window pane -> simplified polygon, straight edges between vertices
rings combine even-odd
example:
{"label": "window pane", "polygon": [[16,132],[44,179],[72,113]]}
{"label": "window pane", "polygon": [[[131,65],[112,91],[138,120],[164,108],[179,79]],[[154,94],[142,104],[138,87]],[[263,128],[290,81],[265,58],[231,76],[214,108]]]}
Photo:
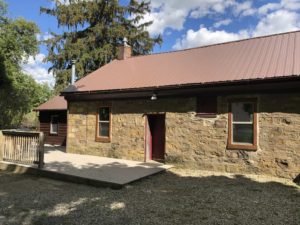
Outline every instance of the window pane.
{"label": "window pane", "polygon": [[240,143],[242,143],[253,144],[253,125],[251,124],[233,124],[233,142]]}
{"label": "window pane", "polygon": [[57,134],[58,132],[58,116],[51,116],[50,132],[50,133]]}
{"label": "window pane", "polygon": [[104,108],[100,108],[99,111],[99,120],[102,121],[109,121],[109,108],[107,107],[102,107]]}
{"label": "window pane", "polygon": [[58,133],[58,124],[51,124],[51,133],[56,133],[54,134]]}
{"label": "window pane", "polygon": [[231,104],[232,108],[233,120],[235,122],[252,122],[253,120],[253,112],[254,110],[253,103],[245,103],[239,102],[235,102]]}
{"label": "window pane", "polygon": [[109,137],[109,123],[105,123],[101,122],[99,124],[99,136],[105,137]]}

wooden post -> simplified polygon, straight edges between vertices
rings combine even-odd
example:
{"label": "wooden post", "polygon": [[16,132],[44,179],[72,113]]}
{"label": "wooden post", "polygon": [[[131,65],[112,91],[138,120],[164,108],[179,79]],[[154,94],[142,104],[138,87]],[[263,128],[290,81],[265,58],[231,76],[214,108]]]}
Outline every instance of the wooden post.
{"label": "wooden post", "polygon": [[44,164],[44,134],[45,133],[41,132],[39,134],[39,161],[38,168],[41,169],[43,168]]}

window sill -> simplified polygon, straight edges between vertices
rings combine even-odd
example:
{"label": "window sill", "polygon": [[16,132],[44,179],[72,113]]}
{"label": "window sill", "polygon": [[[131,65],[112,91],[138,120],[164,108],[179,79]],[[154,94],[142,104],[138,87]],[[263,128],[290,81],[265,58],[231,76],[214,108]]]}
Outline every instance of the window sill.
{"label": "window sill", "polygon": [[49,136],[58,136],[58,133],[51,133],[52,132],[48,133],[51,135]]}
{"label": "window sill", "polygon": [[217,116],[217,114],[211,113],[196,113],[196,117],[205,118],[216,118]]}
{"label": "window sill", "polygon": [[108,143],[111,142],[111,138],[109,137],[96,137],[95,141],[98,142]]}
{"label": "window sill", "polygon": [[226,148],[228,149],[226,150],[243,150],[252,151],[256,151],[257,149],[257,145],[252,145],[236,144],[228,144]]}

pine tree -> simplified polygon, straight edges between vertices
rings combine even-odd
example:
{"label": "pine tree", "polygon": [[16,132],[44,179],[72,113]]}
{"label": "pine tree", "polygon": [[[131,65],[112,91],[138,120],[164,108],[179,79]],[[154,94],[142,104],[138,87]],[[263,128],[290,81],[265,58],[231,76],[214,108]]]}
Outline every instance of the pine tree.
{"label": "pine tree", "polygon": [[52,66],[48,69],[53,71],[55,75],[56,81],[55,90],[59,91],[68,85],[71,78],[71,61],[76,59],[76,71],[78,79],[97,69],[107,63],[116,58],[117,52],[117,47],[121,42],[124,37],[126,37],[133,50],[133,55],[147,54],[151,52],[155,44],[161,44],[162,40],[160,35],[154,38],[151,37],[146,29],[153,22],[142,23],[141,21],[144,15],[150,11],[150,3],[142,1],[130,0],[127,6],[121,5],[118,0],[70,0],[66,3],[59,0],[53,0],[56,6],[52,9],[48,8],[41,8],[41,12],[56,17],[58,22],[58,26],[68,29],[61,34],[52,33],[53,38],[45,41],[49,52],[46,60],[52,63]]}

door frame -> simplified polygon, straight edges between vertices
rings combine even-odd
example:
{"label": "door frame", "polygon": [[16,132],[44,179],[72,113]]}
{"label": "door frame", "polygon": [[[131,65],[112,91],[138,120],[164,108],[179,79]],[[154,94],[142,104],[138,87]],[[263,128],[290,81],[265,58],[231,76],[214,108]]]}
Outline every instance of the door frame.
{"label": "door frame", "polygon": [[[148,116],[164,115],[164,133],[165,137],[164,146],[164,155],[166,152],[166,113],[164,112],[159,112],[157,113],[145,113],[143,114],[144,120],[144,139],[144,162],[147,162],[152,160],[152,151],[151,154],[151,159],[149,159],[149,152],[147,152],[147,136],[150,128],[148,120]],[[152,145],[151,148],[152,150]]]}

